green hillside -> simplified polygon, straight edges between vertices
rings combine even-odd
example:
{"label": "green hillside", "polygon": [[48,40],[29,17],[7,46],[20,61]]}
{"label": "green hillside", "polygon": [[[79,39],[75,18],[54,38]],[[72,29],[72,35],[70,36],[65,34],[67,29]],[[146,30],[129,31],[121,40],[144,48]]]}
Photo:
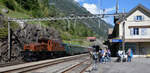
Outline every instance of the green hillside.
{"label": "green hillside", "polygon": [[[0,0],[0,14],[3,15],[16,18],[31,18],[46,17],[59,17],[68,16],[73,13],[72,12],[76,15],[83,15],[81,14],[91,15],[89,12],[78,4],[71,0],[53,0],[55,4],[53,5],[49,5],[50,3],[54,3],[48,0]],[[75,21],[73,20],[68,21],[71,22],[68,24],[67,20],[51,21],[44,21],[39,23],[41,23],[43,27],[53,27],[59,31],[62,39],[66,41],[72,39],[81,39],[85,38],[89,36],[100,36],[104,37],[107,36],[105,32],[104,33],[104,29],[106,29],[110,26],[103,21],[102,22],[102,27],[105,27],[102,29],[97,28],[97,22],[98,21],[89,19],[90,20],[77,20],[76,25],[75,27],[74,23],[75,25]],[[0,27],[0,38],[6,37],[7,35],[7,26],[5,26],[5,28]],[[2,12],[2,9],[6,9],[10,12],[6,13]],[[40,22],[26,22],[29,24],[37,24]],[[6,25],[6,21],[7,23],[6,19],[5,22],[1,25]],[[80,43],[84,43],[81,41],[77,42]],[[15,28],[17,27],[12,27]]]}
{"label": "green hillside", "polygon": [[[73,0],[52,0],[49,2],[56,4],[54,6],[65,13],[67,13],[68,17],[69,16],[73,14],[75,17],[75,15],[79,15],[80,17],[80,15],[91,16],[92,14],[86,10],[86,9],[81,6],[76,2]],[[86,20],[81,20],[81,22],[82,22],[87,26],[94,32],[96,33],[97,37],[102,37],[106,39],[107,37],[107,30],[110,26],[111,27],[113,26],[109,24],[102,20],[100,20],[101,29],[100,27],[99,29],[99,26],[98,19],[88,19]]]}

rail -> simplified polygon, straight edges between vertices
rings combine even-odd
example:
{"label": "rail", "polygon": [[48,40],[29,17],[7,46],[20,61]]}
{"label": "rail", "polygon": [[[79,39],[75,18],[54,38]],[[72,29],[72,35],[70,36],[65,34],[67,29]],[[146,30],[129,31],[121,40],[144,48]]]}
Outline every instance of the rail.
{"label": "rail", "polygon": [[79,64],[76,65],[72,67],[67,69],[68,70],[66,70],[61,73],[81,73],[85,72],[86,69],[90,66],[91,66],[91,64],[90,59],[88,59],[84,61],[79,63]]}
{"label": "rail", "polygon": [[39,69],[44,67],[53,65],[65,62],[77,59],[78,58],[87,56],[87,54],[83,54],[79,55],[73,56],[61,58],[50,60],[36,62],[28,63],[27,65],[27,62],[24,66],[24,64],[13,66],[0,68],[0,73],[21,73],[19,72],[23,73],[34,70]]}

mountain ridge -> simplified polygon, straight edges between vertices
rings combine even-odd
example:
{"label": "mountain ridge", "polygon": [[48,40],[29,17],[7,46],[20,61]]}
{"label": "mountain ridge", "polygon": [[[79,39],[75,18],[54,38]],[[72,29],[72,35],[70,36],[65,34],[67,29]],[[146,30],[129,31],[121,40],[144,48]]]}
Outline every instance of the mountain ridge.
{"label": "mountain ridge", "polygon": [[[69,15],[80,16],[80,15],[83,16],[81,15],[86,16],[93,16],[93,14],[92,14],[83,7],[78,3],[72,0],[54,0],[50,2],[55,3],[55,7],[63,11]],[[97,37],[101,36],[102,37],[106,39],[107,37],[107,32],[106,31],[108,30],[105,30],[112,27],[112,25],[107,23],[103,20],[100,19],[100,22],[101,28],[99,28],[99,24],[98,21],[99,19],[88,19],[86,20],[81,20],[83,23],[91,29],[97,34],[98,34]]]}

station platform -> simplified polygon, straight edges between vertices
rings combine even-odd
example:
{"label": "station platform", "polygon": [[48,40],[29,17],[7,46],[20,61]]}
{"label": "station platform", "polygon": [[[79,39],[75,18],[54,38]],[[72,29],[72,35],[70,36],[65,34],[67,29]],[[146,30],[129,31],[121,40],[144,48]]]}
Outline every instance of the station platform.
{"label": "station platform", "polygon": [[118,58],[112,58],[112,61],[111,62],[101,63],[98,62],[97,64],[96,62],[97,68],[96,70],[91,69],[93,68],[93,65],[92,65],[87,69],[85,73],[150,73],[150,68],[149,70],[150,66],[150,58],[134,58],[133,57],[132,62],[116,62],[114,61]]}
{"label": "station platform", "polygon": [[79,54],[81,55],[70,56],[64,57],[53,59],[46,60],[40,61],[31,62],[27,63],[29,62],[25,63],[16,65],[3,67],[0,68],[0,73],[2,73],[6,71],[16,70],[17,69],[22,68],[26,68],[31,66],[35,66],[41,64],[45,64],[46,62],[46,64],[50,62],[54,62],[67,59],[72,58],[76,58],[82,56],[87,56],[87,54]]}

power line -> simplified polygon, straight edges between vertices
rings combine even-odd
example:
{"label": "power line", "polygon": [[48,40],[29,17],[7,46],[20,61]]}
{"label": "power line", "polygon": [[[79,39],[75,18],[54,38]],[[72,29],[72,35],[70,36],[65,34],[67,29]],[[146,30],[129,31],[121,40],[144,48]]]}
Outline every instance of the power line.
{"label": "power line", "polygon": [[86,15],[82,16],[75,16],[61,17],[51,17],[37,18],[12,18],[8,17],[8,19],[7,17],[8,21],[22,21],[26,22],[31,21],[48,21],[61,20],[68,20],[79,19],[77,20],[84,19],[94,19],[106,17],[113,16],[119,16],[119,14],[95,14],[97,15],[89,16],[84,16]]}

